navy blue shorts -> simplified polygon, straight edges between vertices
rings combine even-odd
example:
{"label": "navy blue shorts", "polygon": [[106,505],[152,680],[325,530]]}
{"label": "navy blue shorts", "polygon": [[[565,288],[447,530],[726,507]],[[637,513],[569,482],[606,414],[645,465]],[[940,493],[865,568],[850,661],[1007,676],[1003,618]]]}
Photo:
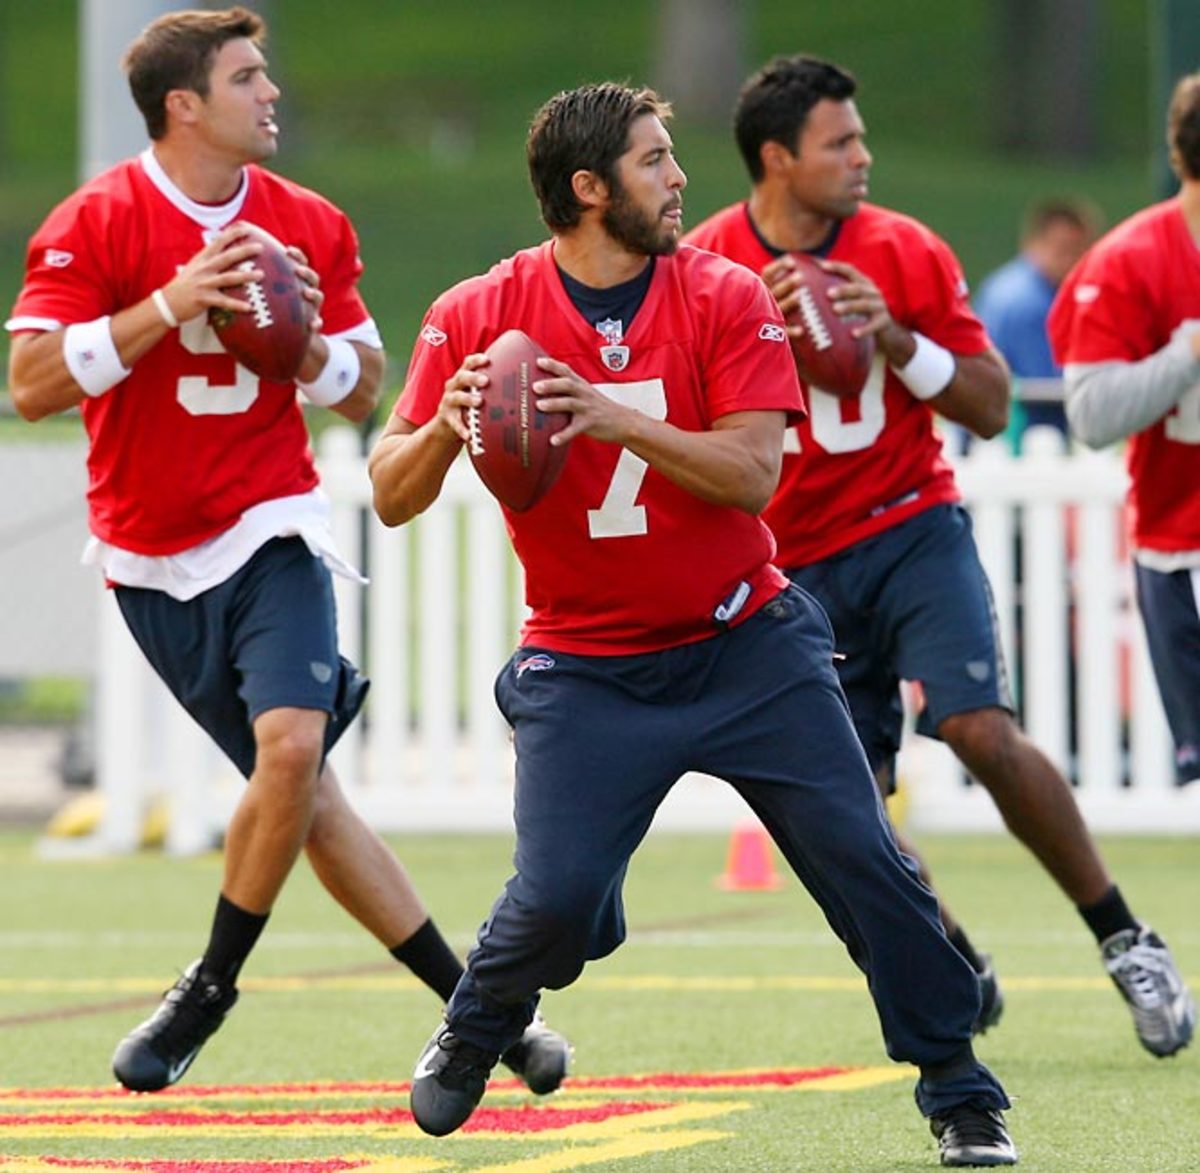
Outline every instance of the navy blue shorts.
{"label": "navy blue shorts", "polygon": [[330,572],[299,537],[271,540],[225,582],[184,603],[160,591],[118,585],[114,591],[124,619],[150,664],[180,702],[248,779],[253,770],[257,751],[251,723],[264,711],[285,707],[319,710],[332,715],[326,733],[326,753],[335,744],[362,706],[369,682],[337,651],[336,614]]}
{"label": "navy blue shorts", "polygon": [[917,681],[922,687],[926,704],[917,721],[918,732],[935,738],[940,723],[951,715],[997,706],[1013,712],[1013,704],[998,632],[991,590],[976,549],[969,515],[958,505],[942,505],[931,508],[886,531],[816,563],[787,571],[793,582],[814,595],[828,612],[836,637],[839,676],[873,770],[892,769],[901,742],[903,719],[900,680]]}
{"label": "navy blue shorts", "polygon": [[1200,570],[1181,570],[1169,573],[1157,571],[1135,564],[1137,601],[1143,619],[1152,664],[1175,747],[1177,778],[1181,784],[1200,778],[1200,578]]}

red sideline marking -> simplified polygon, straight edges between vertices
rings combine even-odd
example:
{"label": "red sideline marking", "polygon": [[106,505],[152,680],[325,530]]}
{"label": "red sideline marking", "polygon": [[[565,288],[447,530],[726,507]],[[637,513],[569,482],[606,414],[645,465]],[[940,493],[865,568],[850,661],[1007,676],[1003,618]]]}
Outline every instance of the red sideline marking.
{"label": "red sideline marking", "polygon": [[[0,1100],[40,1101],[67,1100],[116,1100],[128,1103],[151,1103],[173,1098],[192,1099],[217,1099],[347,1095],[370,1097],[405,1097],[410,1090],[410,1082],[364,1081],[360,1082],[304,1082],[255,1085],[184,1085],[143,1096],[117,1086],[101,1087],[56,1087],[0,1088]],[[849,1073],[857,1068],[828,1066],[817,1068],[699,1073],[652,1073],[628,1076],[569,1077],[565,1086],[570,1089],[587,1090],[654,1088],[702,1090],[706,1088],[743,1087],[787,1087]],[[523,1090],[517,1079],[494,1080],[490,1085],[494,1090]]]}
{"label": "red sideline marking", "polygon": [[[83,1123],[116,1125],[133,1130],[150,1127],[186,1128],[268,1126],[357,1125],[384,1126],[413,1124],[412,1112],[398,1108],[378,1108],[352,1111],[326,1111],[310,1109],[287,1112],[224,1112],[176,1110],[154,1110],[133,1113],[89,1112],[58,1112],[3,1115],[4,1127],[32,1127]],[[650,1102],[628,1103],[617,1102],[580,1109],[529,1106],[478,1109],[464,1127],[464,1131],[540,1132],[557,1130],[574,1124],[600,1122],[617,1117],[656,1111],[671,1105]]]}
{"label": "red sideline marking", "polygon": [[186,1161],[174,1160],[138,1160],[71,1158],[45,1156],[38,1159],[40,1165],[66,1169],[135,1168],[146,1173],[181,1173],[186,1170],[208,1170],[212,1173],[338,1173],[359,1168],[364,1164],[361,1159],[350,1160],[335,1158],[301,1161],[237,1160]]}

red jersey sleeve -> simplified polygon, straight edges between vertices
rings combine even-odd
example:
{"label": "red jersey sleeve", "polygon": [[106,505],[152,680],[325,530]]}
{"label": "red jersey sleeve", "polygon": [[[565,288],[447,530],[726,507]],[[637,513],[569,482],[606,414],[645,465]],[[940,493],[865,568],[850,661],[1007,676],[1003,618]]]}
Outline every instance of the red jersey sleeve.
{"label": "red jersey sleeve", "polygon": [[120,291],[108,275],[110,268],[109,254],[120,247],[117,242],[125,238],[119,224],[119,205],[91,197],[90,193],[75,196],[56,207],[31,238],[27,251],[25,282],[11,314],[12,329],[45,329],[91,321],[123,308]]}
{"label": "red jersey sleeve", "polygon": [[715,265],[702,253],[697,252],[686,280],[690,294],[698,306],[697,318],[701,323],[714,324],[705,358],[705,388],[713,417],[746,410],[784,410],[790,423],[797,423],[806,417],[796,372],[781,313],[763,282],[748,272]]}
{"label": "red jersey sleeve", "polygon": [[1103,247],[1088,253],[1067,277],[1056,296],[1046,323],[1054,355],[1060,365],[1117,361],[1133,362],[1148,356],[1167,342],[1156,322],[1155,290],[1146,285],[1146,267],[1132,254],[1115,247]]}

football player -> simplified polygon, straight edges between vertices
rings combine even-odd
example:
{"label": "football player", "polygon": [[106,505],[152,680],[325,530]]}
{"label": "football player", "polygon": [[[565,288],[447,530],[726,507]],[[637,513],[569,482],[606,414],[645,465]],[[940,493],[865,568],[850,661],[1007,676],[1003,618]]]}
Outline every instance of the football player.
{"label": "football player", "polygon": [[[1011,832],[1032,851],[1077,909],[1098,943],[1103,962],[1130,1007],[1140,1043],[1155,1056],[1173,1055],[1192,1038],[1194,1009],[1163,940],[1134,917],[1107,871],[1062,774],[1019,728],[1014,713],[987,580],[934,422],[935,412],[987,439],[1006,426],[1009,370],[970,307],[962,269],[947,243],[912,217],[867,202],[871,156],[851,74],[807,55],[776,58],[746,82],[735,109],[735,136],[753,186],[748,199],[716,213],[684,238],[759,272],[785,310],[796,304],[793,251],[813,253],[845,280],[831,295],[839,314],[860,314],[876,340],[875,367],[858,397],[836,397],[815,386],[807,387],[810,415],[789,434],[780,485],[764,515],[779,544],[779,560],[793,581],[818,598],[830,616],[837,638],[839,674],[882,793],[892,791],[902,728],[901,680],[919,682],[924,700],[917,730],[943,740],[991,795]],[[942,905],[948,935],[979,975],[983,1003],[976,1030],[996,1024],[1004,1002],[991,963]]]}
{"label": "football player", "polygon": [[690,769],[728,779],[755,810],[868,979],[890,1056],[918,1065],[917,1103],[939,1130],[960,1129],[964,1155],[1006,1165],[1017,1159],[1000,1113],[1009,1103],[997,1080],[974,1056],[970,1037],[980,998],[972,971],[943,935],[935,899],[897,850],[837,682],[829,624],[819,606],[774,568],[772,537],[758,516],[777,484],[785,423],[802,415],[800,391],[780,312],[757,276],[713,254],[678,244],[685,179],[665,125],[670,109],[653,91],[603,83],[558,94],[536,114],[526,143],[531,179],[551,238],[452,288],[429,309],[397,407],[369,460],[379,517],[397,526],[432,505],[468,434],[463,410],[479,406],[488,378],[487,345],[505,329],[522,329],[552,357],[540,359],[540,409],[572,415],[551,443],[571,445],[559,478],[535,507],[504,516],[525,571],[530,612],[518,649],[497,678],[496,697],[514,732],[517,759],[515,871],[482,928],[442,1024],[418,1060],[410,1099],[422,1129],[439,1136],[461,1127],[482,1097],[492,1066],[530,1021],[541,989],[564,987],[625,939],[622,883],[629,860],[670,788]]}
{"label": "football player", "polygon": [[1171,163],[1182,184],[1178,194],[1131,217],[1101,240],[1072,272],[1053,306],[1049,325],[1054,348],[1065,367],[1066,408],[1073,433],[1096,449],[1128,437],[1129,505],[1137,595],[1155,673],[1175,745],[1178,783],[1200,779],[1200,477],[1196,463],[1200,434],[1200,275],[1196,263],[1196,241],[1200,239],[1200,73],[1179,80],[1168,109],[1167,137]]}
{"label": "football player", "polygon": [[[118,1044],[114,1074],[131,1091],[156,1091],[178,1081],[237,1000],[237,979],[301,850],[332,895],[442,999],[449,997],[462,971],[394,855],[346,802],[326,755],[359,711],[368,683],[338,652],[331,572],[360,579],[335,550],[296,391],[354,421],[366,420],[377,403],[384,366],[383,344],[356,286],[363,267],[351,221],[330,202],[260,166],[277,152],[276,86],[267,73],[262,19],[246,9],[171,12],[150,24],[126,52],[124,66],[151,140],[144,152],[98,175],[53,210],[29,243],[26,279],[6,327],[13,333],[8,383],[17,409],[30,420],[79,406],[89,439],[89,561],[101,569],[136,640],[167,686],[249,780],[226,834],[223,880],[207,947],[165,995],[156,1013]],[[225,353],[208,322],[209,309],[249,310],[239,288],[263,272],[236,268],[262,247],[245,241],[239,222],[253,222],[293,248],[317,313],[296,383],[262,380]],[[538,1092],[558,1087],[568,1058],[567,1042],[536,1021],[505,1059]]]}

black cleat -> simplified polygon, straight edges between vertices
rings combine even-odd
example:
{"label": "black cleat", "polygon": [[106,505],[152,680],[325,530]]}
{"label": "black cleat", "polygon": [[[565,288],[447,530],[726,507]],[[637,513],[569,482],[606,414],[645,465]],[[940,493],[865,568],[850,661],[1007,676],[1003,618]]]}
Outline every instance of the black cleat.
{"label": "black cleat", "polygon": [[498,1058],[495,1054],[455,1037],[448,1024],[442,1024],[426,1046],[416,1064],[410,1095],[410,1106],[416,1123],[427,1134],[441,1137],[455,1131],[467,1121],[482,1098],[488,1078]]}
{"label": "black cleat", "polygon": [[969,1101],[954,1106],[930,1120],[931,1131],[938,1140],[941,1165],[953,1167],[979,1167],[1008,1166],[1017,1164],[1017,1152],[1007,1131],[1002,1115],[998,1110],[979,1107]]}
{"label": "black cleat", "polygon": [[982,1035],[999,1022],[1004,1010],[1004,999],[990,954],[980,954],[979,956],[984,965],[984,970],[976,975],[981,997],[981,1011],[972,1026],[972,1035]]}
{"label": "black cleat", "polygon": [[501,1055],[500,1060],[536,1095],[547,1095],[557,1090],[566,1074],[570,1062],[572,1050],[567,1038],[547,1027],[541,1015],[536,1015],[519,1040]]}
{"label": "black cleat", "polygon": [[217,1029],[239,997],[236,988],[201,980],[199,960],[193,962],[165,996],[154,1014],[125,1037],[117,1047],[112,1060],[113,1071],[120,1083],[131,1091],[144,1092],[158,1091],[177,1082],[189,1068],[204,1043]]}

